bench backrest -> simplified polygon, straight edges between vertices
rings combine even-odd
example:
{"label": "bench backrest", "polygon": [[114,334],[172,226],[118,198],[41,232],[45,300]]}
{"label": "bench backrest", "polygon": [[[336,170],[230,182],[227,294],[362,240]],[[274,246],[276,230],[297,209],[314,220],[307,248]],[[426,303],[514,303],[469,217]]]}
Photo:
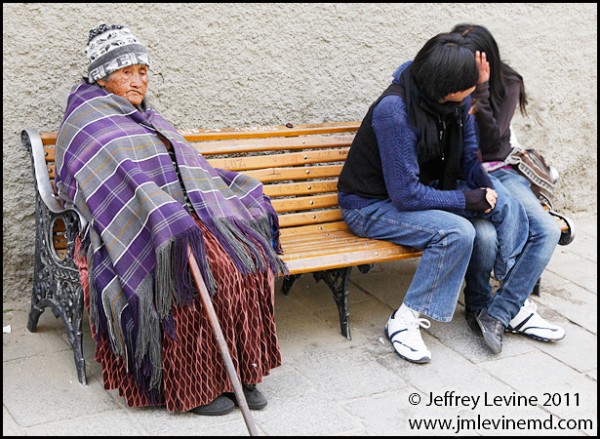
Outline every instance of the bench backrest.
{"label": "bench backrest", "polygon": [[[347,226],[343,220],[337,202],[337,180],[355,134],[360,125],[360,121],[289,126],[254,127],[239,129],[204,129],[181,131],[185,138],[216,167],[249,174],[263,182],[265,192],[271,199],[274,207],[278,213],[282,237],[298,234],[309,234],[313,231],[326,231],[346,230]],[[38,190],[43,201],[53,212],[61,209],[54,184],[55,172],[55,152],[56,132],[37,133],[26,129],[31,145]],[[53,223],[53,242],[57,254],[64,258],[67,246],[64,223],[59,219]],[[561,222],[561,230],[568,230],[568,226]]]}
{"label": "bench backrest", "polygon": [[197,135],[184,134],[194,147],[207,158],[214,167],[241,172],[256,178],[263,183],[265,194],[269,196],[275,209],[278,213],[282,236],[295,230],[305,232],[312,227],[324,231],[327,227],[335,229],[339,228],[342,217],[337,201],[337,180],[351,144],[360,122],[301,125],[290,128],[284,126],[224,132],[212,132],[208,130]]}
{"label": "bench backrest", "polygon": [[[288,233],[305,232],[311,228],[318,230],[335,230],[345,228],[337,202],[337,180],[360,121],[352,122],[261,127],[240,129],[204,129],[181,131],[184,136],[198,152],[203,154],[214,167],[240,172],[253,176],[263,183],[265,193],[271,198],[274,208],[278,213],[282,236]],[[56,133],[40,133],[47,173],[55,199],[56,189],[54,184],[55,172],[55,151]],[[58,253],[67,246],[60,232],[64,231],[64,224],[57,222],[54,227],[54,245]],[[36,175],[38,182],[45,177],[39,175],[42,171],[37,166]]]}

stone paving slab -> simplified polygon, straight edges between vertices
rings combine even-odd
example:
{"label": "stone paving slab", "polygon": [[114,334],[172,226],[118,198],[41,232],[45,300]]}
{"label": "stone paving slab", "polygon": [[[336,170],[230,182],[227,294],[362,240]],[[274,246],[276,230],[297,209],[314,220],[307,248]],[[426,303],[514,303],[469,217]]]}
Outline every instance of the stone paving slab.
{"label": "stone paving slab", "polygon": [[[517,357],[503,359],[485,364],[485,369],[499,379],[505,382],[517,392],[530,398],[536,396],[538,406],[551,413],[564,419],[590,417],[597,412],[597,387],[595,382],[588,377],[560,362],[554,360],[543,352],[537,351]],[[515,373],[516,370],[528,372]],[[536,371],[534,380],[534,374],[528,371]]]}

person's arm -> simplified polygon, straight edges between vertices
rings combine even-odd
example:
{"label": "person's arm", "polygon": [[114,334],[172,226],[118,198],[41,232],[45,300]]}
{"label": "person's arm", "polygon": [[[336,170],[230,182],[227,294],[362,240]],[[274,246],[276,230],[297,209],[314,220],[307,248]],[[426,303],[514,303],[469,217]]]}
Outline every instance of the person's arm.
{"label": "person's arm", "polygon": [[[463,160],[462,164],[464,172],[464,178],[470,187],[478,189],[465,190],[466,209],[473,211],[480,211],[487,213],[495,207],[497,195],[494,190],[494,186],[489,176],[482,165],[478,153],[478,142],[475,127],[474,117],[467,113],[463,130],[463,139],[464,145]],[[464,104],[466,108],[470,107],[470,98],[467,98]]]}
{"label": "person's arm", "polygon": [[[487,187],[492,188],[494,187],[492,182],[482,165],[478,153],[479,144],[475,126],[475,118],[471,114],[467,114],[465,120],[465,124],[463,128],[463,136],[464,148],[462,165],[463,167],[465,181],[473,188]],[[465,100],[466,109],[470,107],[470,97]]]}
{"label": "person's arm", "polygon": [[480,142],[480,147],[483,154],[492,153],[497,152],[501,146],[501,140],[509,138],[510,126],[513,117],[519,100],[520,86],[518,80],[508,80],[506,86],[507,95],[499,104],[496,111],[493,110],[490,99],[490,95],[489,80],[476,85],[476,89],[472,95],[474,103],[473,109],[475,113],[479,130]]}
{"label": "person's arm", "polygon": [[389,195],[393,203],[401,210],[410,211],[435,209],[450,210],[459,210],[465,208],[465,196],[461,190],[439,190],[423,184],[419,180],[419,168],[417,154],[417,136],[413,128],[409,126],[407,112],[404,101],[399,96],[388,96],[379,103],[373,112],[373,127],[379,146],[382,163],[384,178]]}

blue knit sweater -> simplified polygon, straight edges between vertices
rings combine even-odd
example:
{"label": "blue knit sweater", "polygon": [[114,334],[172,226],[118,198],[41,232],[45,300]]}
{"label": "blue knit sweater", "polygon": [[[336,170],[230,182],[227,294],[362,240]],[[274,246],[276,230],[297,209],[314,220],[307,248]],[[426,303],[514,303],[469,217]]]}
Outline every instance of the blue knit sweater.
{"label": "blue knit sweater", "polygon": [[[398,95],[385,96],[374,109],[372,125],[376,136],[382,161],[384,178],[387,190],[393,203],[402,211],[411,211],[437,209],[452,211],[463,211],[466,206],[464,193],[460,190],[440,190],[419,182],[419,167],[417,153],[417,146],[420,134],[416,127],[410,125],[405,101]],[[477,155],[478,143],[473,116],[467,115],[463,133],[464,151],[462,163],[463,177],[471,189],[486,187],[494,188]],[[358,195],[339,192],[339,206],[350,209],[363,207],[377,200],[362,197]],[[398,83],[401,74],[411,61],[400,66],[393,75],[393,82]],[[463,103],[467,109],[471,107],[470,96]]]}

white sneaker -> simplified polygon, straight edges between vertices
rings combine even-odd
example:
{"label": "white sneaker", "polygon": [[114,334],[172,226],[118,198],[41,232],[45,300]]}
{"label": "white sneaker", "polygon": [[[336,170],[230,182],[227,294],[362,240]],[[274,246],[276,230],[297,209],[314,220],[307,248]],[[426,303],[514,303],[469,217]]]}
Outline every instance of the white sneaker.
{"label": "white sneaker", "polygon": [[385,334],[392,344],[397,354],[404,359],[417,363],[425,363],[429,362],[431,358],[431,354],[423,342],[420,331],[420,327],[428,328],[432,325],[429,321],[423,318],[416,318],[412,312],[409,310],[400,316],[395,314],[399,311],[394,311],[391,315],[385,327]]}
{"label": "white sneaker", "polygon": [[537,340],[549,342],[563,339],[566,335],[566,331],[560,327],[547,322],[536,312],[537,306],[535,303],[527,299],[517,315],[511,320],[506,328],[506,331],[517,334],[522,334]]}

